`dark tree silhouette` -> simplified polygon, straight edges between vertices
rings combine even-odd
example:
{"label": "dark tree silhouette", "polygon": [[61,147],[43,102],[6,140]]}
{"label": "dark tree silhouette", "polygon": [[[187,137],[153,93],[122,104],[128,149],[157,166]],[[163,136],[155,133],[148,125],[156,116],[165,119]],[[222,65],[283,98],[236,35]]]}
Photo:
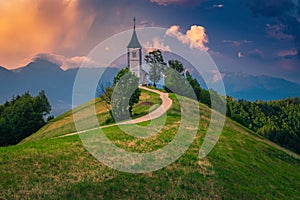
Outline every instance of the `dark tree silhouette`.
{"label": "dark tree silhouette", "polygon": [[51,112],[51,107],[49,102],[43,90],[35,97],[31,96],[28,92],[20,96],[15,97],[14,96],[10,102],[6,102],[5,104],[0,106],[0,145],[3,146],[16,144],[36,131],[42,127],[45,123],[46,116]]}

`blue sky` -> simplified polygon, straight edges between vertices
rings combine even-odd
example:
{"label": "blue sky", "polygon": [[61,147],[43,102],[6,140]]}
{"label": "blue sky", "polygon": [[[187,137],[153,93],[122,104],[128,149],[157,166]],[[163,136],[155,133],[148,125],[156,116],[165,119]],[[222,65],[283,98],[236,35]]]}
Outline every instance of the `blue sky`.
{"label": "blue sky", "polygon": [[208,52],[214,59],[221,71],[242,72],[257,75],[264,74],[283,78],[300,83],[300,9],[298,0],[270,0],[266,1],[254,0],[128,0],[46,0],[26,1],[12,0],[0,3],[1,18],[0,23],[0,65],[9,68],[17,68],[25,64],[38,55],[47,54],[64,63],[66,68],[77,66],[97,44],[114,34],[132,28],[132,20],[135,15],[137,19],[137,27],[158,27],[169,28],[175,25],[179,27],[178,31],[184,34],[194,26],[203,27],[208,40],[206,44]]}

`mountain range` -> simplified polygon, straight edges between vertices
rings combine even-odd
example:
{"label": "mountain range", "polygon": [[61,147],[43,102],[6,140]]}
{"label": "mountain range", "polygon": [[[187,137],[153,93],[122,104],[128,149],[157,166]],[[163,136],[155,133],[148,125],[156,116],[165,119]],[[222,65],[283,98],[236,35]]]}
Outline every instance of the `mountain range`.
{"label": "mountain range", "polygon": [[[69,69],[64,71],[58,65],[43,59],[37,59],[23,67],[13,70],[8,70],[0,66],[0,103],[4,103],[5,101],[9,100],[14,96],[22,94],[28,91],[33,95],[37,95],[39,91],[44,90],[52,106],[52,114],[56,116],[66,111],[71,109],[72,105],[72,96],[73,86],[76,76],[78,69]],[[104,83],[108,82],[112,82],[113,78],[118,71],[118,69],[114,68],[107,68],[104,73],[101,80]],[[97,69],[93,68],[84,69],[87,75],[93,75]]]}
{"label": "mountain range", "polygon": [[263,75],[257,76],[241,73],[224,72],[223,80],[225,87],[227,95],[231,96],[237,99],[243,99],[253,101],[258,100],[262,100],[266,101],[271,100],[276,100],[289,97],[300,96],[300,85],[296,83],[280,78]]}
{"label": "mountain range", "polygon": [[[72,96],[73,86],[78,69],[74,69],[62,70],[60,66],[47,60],[38,58],[23,67],[12,70],[7,70],[6,68],[0,67],[0,103],[4,103],[5,101],[9,100],[14,96],[22,94],[27,91],[34,95],[36,95],[39,91],[44,90],[49,99],[52,106],[52,114],[56,116],[68,110],[72,107]],[[272,77],[264,75],[260,76],[255,76],[242,73],[225,72],[223,75],[223,79],[227,95],[231,96],[237,99],[243,99],[252,101],[257,100],[270,100],[296,96],[300,96],[300,85],[296,83],[288,81],[284,79]],[[114,76],[115,76],[119,69],[108,67],[105,71],[101,79],[102,83],[112,82]],[[83,70],[85,70],[87,74],[93,75],[97,69],[95,68],[88,68]],[[199,79],[200,85],[204,84],[200,77]]]}

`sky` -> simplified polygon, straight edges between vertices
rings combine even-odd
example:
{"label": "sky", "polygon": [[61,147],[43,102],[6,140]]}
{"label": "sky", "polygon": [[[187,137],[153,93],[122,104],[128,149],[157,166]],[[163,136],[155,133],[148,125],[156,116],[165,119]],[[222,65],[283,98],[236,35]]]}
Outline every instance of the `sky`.
{"label": "sky", "polygon": [[201,48],[208,52],[212,57],[221,71],[230,72],[241,72],[256,75],[266,75],[284,78],[288,80],[300,83],[300,0],[270,0],[266,1],[256,0],[109,0],[0,0],[0,66],[10,69],[21,67],[38,57],[50,59],[58,63],[65,69],[78,67],[96,45],[113,35],[132,28],[132,20],[135,15],[137,19],[137,27],[162,27],[168,29],[168,33],[184,42],[193,41]]}

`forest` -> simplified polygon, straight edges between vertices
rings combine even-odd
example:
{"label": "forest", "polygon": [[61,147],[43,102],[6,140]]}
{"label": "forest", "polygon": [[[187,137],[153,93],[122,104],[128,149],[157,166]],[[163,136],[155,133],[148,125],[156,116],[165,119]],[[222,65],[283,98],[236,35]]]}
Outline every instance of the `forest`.
{"label": "forest", "polygon": [[227,102],[228,108],[227,115],[236,121],[253,131],[257,134],[266,138],[280,145],[296,152],[300,154],[300,101],[298,97],[282,99],[283,100],[275,100],[266,102],[260,101],[251,102],[243,100],[235,100],[231,97],[227,97]]}
{"label": "forest", "polygon": [[[0,146],[4,146],[13,145],[18,143],[25,138],[38,130],[45,124],[47,115],[51,112],[51,106],[43,90],[37,96],[33,97],[27,92],[20,96],[13,97],[11,101],[7,101],[2,105],[0,105]],[[52,119],[52,116],[49,116],[48,119]]]}

